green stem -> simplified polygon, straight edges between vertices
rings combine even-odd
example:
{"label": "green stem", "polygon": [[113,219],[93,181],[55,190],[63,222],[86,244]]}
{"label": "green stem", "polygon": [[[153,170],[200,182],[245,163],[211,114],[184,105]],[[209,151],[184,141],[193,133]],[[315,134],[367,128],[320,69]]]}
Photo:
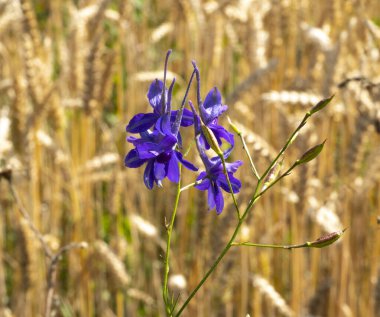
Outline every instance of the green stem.
{"label": "green stem", "polygon": [[236,199],[236,198],[233,191],[232,185],[229,178],[228,172],[226,167],[226,163],[223,155],[222,155],[218,157],[220,157],[223,165],[224,173],[226,177],[228,184],[231,196],[232,196],[234,205],[237,213],[238,220],[240,220],[241,219],[240,212]]}
{"label": "green stem", "polygon": [[262,244],[247,242],[235,242],[231,244],[233,245],[231,246],[250,246],[264,248],[278,248],[285,249],[302,248],[306,248],[310,247],[309,243],[300,244],[294,245],[278,245],[266,244]]}
{"label": "green stem", "polygon": [[167,244],[164,264],[165,264],[164,276],[163,291],[163,297],[166,309],[167,314],[168,316],[172,316],[172,309],[170,306],[168,292],[168,280],[170,265],[169,267],[170,252],[171,236],[178,207],[180,197],[181,189],[181,166],[179,169],[180,175],[180,179],[178,183],[177,188],[176,196],[173,210],[170,223],[168,227],[167,228]]}
{"label": "green stem", "polygon": [[203,181],[201,180],[194,182],[189,184],[185,186],[180,189],[181,192],[186,190],[201,183]]}
{"label": "green stem", "polygon": [[198,284],[181,307],[177,314],[174,316],[179,317],[188,304],[202,286],[206,281],[211,274],[215,269],[219,263],[223,258],[231,247],[233,242],[236,237],[243,222],[243,219],[240,219],[236,228],[229,241],[218,257],[199,283]]}
{"label": "green stem", "polygon": [[[191,293],[187,299],[181,307],[178,312],[175,316],[179,317],[183,311],[198,291],[206,281],[211,274],[215,269],[219,263],[224,257],[233,244],[242,224],[247,216],[249,212],[257,201],[267,190],[273,186],[268,186],[263,192],[259,193],[259,190],[263,181],[269,172],[278,160],[294,140],[302,127],[305,125],[307,120],[311,115],[310,113],[307,113],[297,128],[288,139],[286,143],[276,157],[271,163],[267,169],[264,173],[259,179],[252,197],[242,216],[240,216],[240,212],[238,211],[239,220],[237,225],[229,241],[206,274]],[[229,183],[230,189],[235,203],[236,201],[233,194],[232,189],[230,182]],[[291,248],[303,247],[306,245],[295,245]],[[226,173],[224,158],[221,157],[223,164],[224,169]],[[289,171],[285,172],[279,179],[285,177]],[[228,174],[226,172],[227,179],[229,182]],[[274,182],[275,184],[278,180]],[[234,205],[237,207],[237,204]]]}
{"label": "green stem", "polygon": [[238,135],[243,145],[243,148],[249,160],[251,168],[256,178],[259,180],[260,178],[259,174],[256,168],[252,158],[247,147],[245,140],[241,132],[239,132]]}

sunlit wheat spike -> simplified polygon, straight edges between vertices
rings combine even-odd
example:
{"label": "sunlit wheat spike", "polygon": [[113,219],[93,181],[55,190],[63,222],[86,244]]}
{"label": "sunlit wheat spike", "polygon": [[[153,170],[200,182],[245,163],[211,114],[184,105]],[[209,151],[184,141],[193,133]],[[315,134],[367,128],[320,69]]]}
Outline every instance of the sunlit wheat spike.
{"label": "sunlit wheat spike", "polygon": [[106,266],[112,275],[114,281],[118,286],[123,288],[130,284],[131,279],[126,270],[124,265],[122,261],[111,249],[105,242],[101,240],[97,240],[94,244],[94,250],[95,254]]}
{"label": "sunlit wheat spike", "polygon": [[250,29],[249,35],[250,51],[253,61],[253,65],[257,67],[264,67],[267,63],[267,50],[268,34],[264,28],[264,18],[270,8],[271,4],[270,1],[261,1],[252,3],[249,12],[249,18],[248,25]]}
{"label": "sunlit wheat spike", "polygon": [[301,23],[301,30],[303,31],[305,38],[306,42],[311,44],[318,48],[319,49],[326,52],[332,48],[332,42],[329,36],[323,29],[311,26],[306,23]]}
{"label": "sunlit wheat spike", "polygon": [[242,133],[248,146],[250,151],[254,151],[256,157],[263,158],[267,160],[269,160],[275,157],[276,153],[275,149],[264,139],[244,126],[237,123],[236,125],[238,128]]}
{"label": "sunlit wheat spike", "polygon": [[[158,79],[162,80],[163,75],[162,71],[141,71],[133,75],[133,80],[140,82],[150,82],[156,79]],[[167,81],[172,81],[174,77],[179,85],[183,85],[185,84],[185,80],[178,74],[174,73],[170,71],[167,71]]]}
{"label": "sunlit wheat spike", "polygon": [[25,292],[31,287],[35,285],[38,279],[38,272],[37,257],[39,246],[34,234],[31,229],[29,223],[25,219],[21,218],[20,221],[20,245],[21,257],[20,255],[21,263],[20,261],[21,268],[22,284]]}
{"label": "sunlit wheat spike", "polygon": [[33,51],[33,44],[31,38],[27,33],[23,37],[23,53],[25,69],[25,73],[27,82],[28,89],[28,93],[36,112],[39,112],[41,107],[40,103],[42,99],[42,93],[39,78],[40,77],[37,60]]}
{"label": "sunlit wheat spike", "polygon": [[6,153],[11,149],[11,142],[9,141],[9,137],[11,122],[8,116],[8,112],[0,111],[0,154],[4,155]]}
{"label": "sunlit wheat spike", "polygon": [[316,104],[322,99],[320,95],[313,94],[313,93],[294,91],[272,91],[262,94],[262,99],[267,102],[274,103],[280,103],[292,105],[300,105],[306,107],[310,107]]}
{"label": "sunlit wheat spike", "polygon": [[[317,199],[314,197],[309,197],[308,201],[310,206],[309,213],[310,217],[318,223],[322,227],[325,232],[335,232],[340,231],[343,227],[341,221],[336,212],[336,207],[338,200],[338,193],[333,192],[330,197],[327,203],[321,206]],[[338,242],[342,240],[338,240]]]}
{"label": "sunlit wheat spike", "polygon": [[100,73],[99,78],[99,82],[97,86],[96,85],[96,90],[94,94],[96,99],[97,99],[99,104],[102,108],[108,103],[110,99],[112,94],[113,82],[113,77],[115,69],[115,65],[116,55],[111,53],[105,56],[102,64],[101,62],[99,73]]}
{"label": "sunlit wheat spike", "polygon": [[135,288],[128,288],[127,292],[127,296],[133,299],[138,300],[143,302],[147,305],[150,306],[154,305],[155,301],[150,295],[142,291]]}
{"label": "sunlit wheat spike", "polygon": [[30,0],[20,0],[21,7],[23,15],[24,32],[30,36],[31,38],[32,45],[33,49],[33,55],[39,55],[39,51],[41,46],[41,42],[40,33],[38,29],[38,26],[34,10],[33,9],[33,5]]}
{"label": "sunlit wheat spike", "polygon": [[57,132],[62,131],[63,128],[65,123],[64,122],[64,114],[60,98],[58,94],[54,92],[51,96],[49,100],[47,112],[47,119],[50,125],[56,133]]}
{"label": "sunlit wheat spike", "polygon": [[141,217],[135,214],[131,216],[131,220],[138,230],[144,234],[150,237],[154,237],[157,236],[158,232],[156,227]]}
{"label": "sunlit wheat spike", "polygon": [[98,101],[94,97],[96,86],[98,82],[99,72],[98,73],[99,63],[99,45],[101,41],[102,35],[98,34],[93,40],[88,52],[87,57],[85,63],[85,77],[84,82],[83,95],[82,99],[84,111],[88,114],[97,109]]}
{"label": "sunlit wheat spike", "polygon": [[295,316],[294,312],[291,309],[286,302],[282,297],[268,281],[264,278],[257,274],[256,274],[252,276],[253,286],[268,299],[271,304],[278,309],[279,313],[284,316]]}
{"label": "sunlit wheat spike", "polygon": [[42,145],[48,150],[52,152],[56,161],[56,163],[61,164],[59,163],[67,162],[68,158],[67,154],[57,145],[50,135],[49,135],[42,130],[38,130],[37,133],[37,138],[38,142]]}
{"label": "sunlit wheat spike", "polygon": [[238,100],[242,94],[249,90],[252,86],[261,80],[270,73],[274,71],[275,70],[278,63],[277,60],[270,60],[268,64],[264,67],[255,70],[235,88],[231,94],[227,96],[226,101],[227,104],[232,104]]}
{"label": "sunlit wheat spike", "polygon": [[233,20],[237,20],[242,23],[246,23],[248,20],[248,13],[253,1],[251,0],[247,0],[249,1],[236,1],[235,3],[226,5],[224,9],[224,12],[228,18]]}
{"label": "sunlit wheat spike", "polygon": [[92,19],[89,21],[88,26],[88,32],[90,40],[95,38],[98,34],[98,31],[103,20],[104,15],[107,7],[111,1],[112,0],[98,0],[96,12]]}
{"label": "sunlit wheat spike", "polygon": [[94,172],[100,169],[104,169],[113,165],[119,162],[120,158],[120,156],[116,153],[108,152],[110,153],[105,153],[102,155],[95,157],[92,159],[86,162],[84,166],[79,168],[80,171],[87,172]]}
{"label": "sunlit wheat spike", "polygon": [[0,17],[0,34],[1,34],[7,30],[14,29],[12,28],[17,28],[17,25],[20,25],[23,18],[23,13],[22,15],[21,7],[18,1],[19,0],[10,0],[5,2],[2,7],[3,11]]}
{"label": "sunlit wheat spike", "polygon": [[22,82],[22,79],[15,77],[13,84],[14,93],[13,98],[13,102],[10,108],[11,132],[11,138],[13,146],[17,153],[22,154],[25,148],[25,142],[26,140],[25,135],[26,115],[27,117],[26,110],[27,106],[26,93],[25,88]]}
{"label": "sunlit wheat spike", "polygon": [[165,22],[160,25],[152,32],[151,37],[152,42],[154,43],[158,42],[162,39],[168,35],[174,30],[174,26],[173,23],[169,22]]}

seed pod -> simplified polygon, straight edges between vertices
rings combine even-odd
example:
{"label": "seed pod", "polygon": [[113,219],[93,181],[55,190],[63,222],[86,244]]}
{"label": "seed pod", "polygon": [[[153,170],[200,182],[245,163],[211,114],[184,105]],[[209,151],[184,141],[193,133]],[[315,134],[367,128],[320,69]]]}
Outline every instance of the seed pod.
{"label": "seed pod", "polygon": [[321,110],[327,106],[333,98],[334,96],[333,94],[331,97],[324,99],[318,102],[309,112],[310,115],[312,115],[317,112]]}
{"label": "seed pod", "polygon": [[274,165],[268,173],[266,177],[261,191],[263,191],[271,184],[276,180],[281,170],[283,163],[283,157],[281,157]]}
{"label": "seed pod", "polygon": [[327,234],[322,236],[316,240],[312,242],[307,242],[308,247],[318,248],[322,248],[332,244],[333,243],[339,239],[347,229],[346,227],[345,229],[344,229],[340,231]]}
{"label": "seed pod", "polygon": [[296,163],[298,165],[304,164],[312,160],[318,156],[322,150],[326,141],[326,139],[324,142],[320,144],[313,147],[303,154],[300,159],[297,160]]}

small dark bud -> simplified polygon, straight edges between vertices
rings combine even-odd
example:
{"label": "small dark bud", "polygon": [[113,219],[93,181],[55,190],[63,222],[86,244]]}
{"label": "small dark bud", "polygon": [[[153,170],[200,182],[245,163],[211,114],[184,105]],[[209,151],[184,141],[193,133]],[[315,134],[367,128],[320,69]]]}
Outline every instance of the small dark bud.
{"label": "small dark bud", "polygon": [[318,112],[327,106],[333,98],[334,96],[333,94],[331,97],[324,99],[320,101],[310,110],[309,114],[312,115],[317,112]]}
{"label": "small dark bud", "polygon": [[320,144],[313,147],[303,154],[300,159],[297,160],[296,163],[298,165],[304,164],[312,160],[318,156],[321,152],[323,148],[326,141],[326,139],[324,142]]}

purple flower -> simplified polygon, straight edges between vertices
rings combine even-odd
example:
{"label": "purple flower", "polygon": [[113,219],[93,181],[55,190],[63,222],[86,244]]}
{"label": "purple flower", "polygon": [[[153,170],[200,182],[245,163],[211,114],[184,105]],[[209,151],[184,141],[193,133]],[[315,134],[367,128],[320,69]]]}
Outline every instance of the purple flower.
{"label": "purple flower", "polygon": [[[225,112],[228,108],[228,106],[222,103],[222,97],[217,87],[215,87],[209,91],[203,103],[200,96],[200,74],[195,62],[193,61],[193,65],[197,80],[197,100],[201,119],[204,124],[212,131],[218,142],[219,146],[222,144],[222,139],[226,140],[233,148],[234,144],[234,136],[223,127],[218,124],[218,120],[219,116]],[[203,147],[209,150],[210,146],[206,139],[201,131],[197,131],[201,134],[200,141]]]}
{"label": "purple flower", "polygon": [[146,163],[147,163],[144,173],[144,183],[148,189],[152,189],[155,182],[160,188],[162,185],[162,181],[166,176],[170,181],[178,183],[180,176],[179,167],[179,163],[191,170],[195,171],[199,170],[194,165],[182,158],[182,154],[175,149],[178,142],[177,138],[172,134],[168,134],[166,135],[157,130],[151,131],[148,130],[140,134],[142,138],[129,137],[126,139],[136,147],[126,155],[124,163],[126,167],[135,168],[139,167]]}
{"label": "purple flower", "polygon": [[[210,209],[216,208],[217,215],[222,212],[224,205],[224,198],[221,189],[227,192],[231,192],[228,183],[223,167],[222,160],[218,157],[208,158],[202,145],[197,137],[197,147],[205,167],[206,171],[201,172],[197,178],[197,182],[200,181],[195,187],[200,190],[208,190],[208,204]],[[226,168],[233,192],[238,193],[241,187],[241,183],[233,174],[237,171],[238,167],[242,165],[242,161],[238,161],[231,163],[226,163]],[[229,156],[230,151],[228,153]]]}
{"label": "purple flower", "polygon": [[[168,91],[165,87],[165,106],[162,105],[163,101],[163,94],[164,84],[161,80],[155,79],[157,80],[153,81],[148,90],[147,96],[149,103],[153,109],[153,113],[140,113],[134,116],[130,121],[126,128],[127,132],[134,133],[140,133],[146,131],[157,124],[160,127],[160,120],[167,120],[170,112],[170,122],[174,123],[178,112],[177,110],[171,111],[171,104],[172,90],[174,83],[174,79]],[[191,111],[184,109],[183,114],[181,121],[181,126],[187,127],[193,124],[193,117]]]}

